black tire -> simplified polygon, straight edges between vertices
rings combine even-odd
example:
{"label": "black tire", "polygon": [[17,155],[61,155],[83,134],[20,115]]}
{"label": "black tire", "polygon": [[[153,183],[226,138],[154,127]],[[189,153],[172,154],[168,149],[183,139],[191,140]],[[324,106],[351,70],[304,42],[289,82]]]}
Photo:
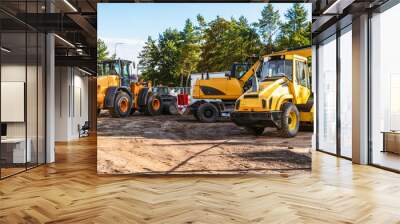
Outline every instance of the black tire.
{"label": "black tire", "polygon": [[[289,102],[283,105],[282,108],[281,128],[279,130],[281,136],[284,137],[290,138],[291,137],[295,137],[297,134],[299,130],[300,119],[299,112],[296,106]],[[294,118],[293,116],[295,116],[295,120]]]}
{"label": "black tire", "polygon": [[194,116],[197,121],[200,121],[200,117],[199,119],[197,112],[199,111],[195,110],[197,111],[192,111],[193,116]]}
{"label": "black tire", "polygon": [[259,136],[263,134],[265,129],[264,127],[246,127],[246,130],[252,134]]}
{"label": "black tire", "polygon": [[178,108],[176,103],[173,103],[169,105],[168,108],[168,113],[171,115],[177,115],[178,113]]}
{"label": "black tire", "polygon": [[[137,99],[139,107],[145,107],[147,105],[147,101],[149,94],[149,88],[145,87],[141,89],[140,89],[137,97],[139,98]],[[143,111],[144,113],[144,110]]]}
{"label": "black tire", "polygon": [[114,105],[112,109],[110,110],[112,117],[126,117],[130,114],[130,110],[132,107],[132,99],[127,93],[123,91],[120,91],[116,93],[116,96],[114,101]]}
{"label": "black tire", "polygon": [[159,115],[162,113],[163,105],[160,103],[162,102],[159,96],[155,95],[148,97],[148,102],[147,102],[145,114],[147,115],[156,116],[154,115]]}
{"label": "black tire", "polygon": [[138,112],[142,114],[145,114],[146,110],[146,108],[144,107],[139,107]]}
{"label": "black tire", "polygon": [[216,106],[210,103],[205,103],[201,105],[200,105],[197,112],[197,115],[199,119],[199,121],[206,123],[211,123],[216,122],[216,121],[219,116],[219,112]]}
{"label": "black tire", "polygon": [[163,101],[162,104],[162,108],[161,113],[164,114],[169,115],[170,113],[169,109],[172,103],[170,102]]}

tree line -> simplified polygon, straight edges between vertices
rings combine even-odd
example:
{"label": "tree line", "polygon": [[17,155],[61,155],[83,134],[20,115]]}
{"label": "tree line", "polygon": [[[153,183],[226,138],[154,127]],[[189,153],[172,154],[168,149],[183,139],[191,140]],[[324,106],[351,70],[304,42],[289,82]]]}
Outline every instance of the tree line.
{"label": "tree line", "polygon": [[[196,21],[186,20],[183,30],[169,28],[162,32],[156,39],[149,36],[139,56],[139,65],[141,69],[141,74],[144,79],[151,80],[164,84],[179,86],[184,85],[189,75],[198,72],[214,72],[230,70],[231,65],[235,62],[245,62],[250,58],[285,49],[309,45],[311,44],[311,23],[308,19],[308,13],[303,4],[295,3],[284,14],[285,19],[281,20],[279,11],[274,8],[273,4],[266,4],[257,22],[250,24],[245,17],[226,19],[219,17],[207,22],[203,16],[197,15]],[[104,45],[98,52],[98,58],[108,54],[104,42],[100,40],[97,45]]]}

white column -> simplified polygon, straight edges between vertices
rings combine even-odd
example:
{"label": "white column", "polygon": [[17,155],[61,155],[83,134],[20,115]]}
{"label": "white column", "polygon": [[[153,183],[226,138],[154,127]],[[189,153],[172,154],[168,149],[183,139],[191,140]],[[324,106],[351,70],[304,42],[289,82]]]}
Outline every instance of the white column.
{"label": "white column", "polygon": [[55,43],[53,34],[47,34],[46,41],[47,48],[46,57],[47,68],[46,69],[46,129],[46,163],[51,163],[55,161],[55,147],[54,143],[55,129]]}
{"label": "white column", "polygon": [[368,15],[364,14],[357,18],[353,19],[352,30],[352,71],[353,75],[352,80],[352,92],[353,96],[352,105],[352,159],[354,163],[363,164],[368,164]]}
{"label": "white column", "polygon": [[312,72],[311,70],[312,77],[311,83],[312,81],[312,88],[311,90],[313,94],[314,99],[314,110],[313,117],[314,115],[313,122],[313,128],[312,143],[312,147],[315,151],[316,149],[316,130],[317,130],[316,126],[317,112],[316,107],[317,109],[316,85],[316,78],[317,72],[316,67],[317,59],[316,54],[317,56],[317,49],[315,45],[313,45],[312,48]]}

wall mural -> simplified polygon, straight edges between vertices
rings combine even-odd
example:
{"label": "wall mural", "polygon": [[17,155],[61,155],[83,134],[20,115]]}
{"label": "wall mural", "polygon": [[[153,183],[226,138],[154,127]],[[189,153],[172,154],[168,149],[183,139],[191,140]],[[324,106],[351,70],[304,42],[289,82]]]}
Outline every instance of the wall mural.
{"label": "wall mural", "polygon": [[314,106],[311,84],[311,4],[162,4],[116,4],[100,3],[98,7],[98,59],[97,96],[98,118],[97,123],[98,165],[97,170],[99,174],[293,174],[311,171],[311,142]]}

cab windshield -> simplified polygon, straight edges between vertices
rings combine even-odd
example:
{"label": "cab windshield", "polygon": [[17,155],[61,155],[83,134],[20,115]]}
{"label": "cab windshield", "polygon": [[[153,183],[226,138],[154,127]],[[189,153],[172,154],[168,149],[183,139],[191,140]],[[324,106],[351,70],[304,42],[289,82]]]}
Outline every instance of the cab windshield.
{"label": "cab windshield", "polygon": [[264,60],[261,70],[261,75],[260,73],[261,80],[263,80],[271,78],[282,77],[287,77],[290,81],[292,78],[292,60],[274,59],[272,60]]}
{"label": "cab windshield", "polygon": [[241,64],[235,63],[232,67],[231,72],[231,76],[237,78],[237,79],[241,79],[243,76],[250,68],[249,64]]}
{"label": "cab windshield", "polygon": [[98,74],[99,76],[110,75],[118,75],[122,77],[122,78],[126,78],[128,79],[132,73],[131,62],[127,61],[107,61],[98,64]]}
{"label": "cab windshield", "polygon": [[113,61],[115,62],[104,62],[99,65],[100,68],[99,73],[100,76],[105,75],[117,75],[121,74],[121,66],[119,62],[117,61]]}

